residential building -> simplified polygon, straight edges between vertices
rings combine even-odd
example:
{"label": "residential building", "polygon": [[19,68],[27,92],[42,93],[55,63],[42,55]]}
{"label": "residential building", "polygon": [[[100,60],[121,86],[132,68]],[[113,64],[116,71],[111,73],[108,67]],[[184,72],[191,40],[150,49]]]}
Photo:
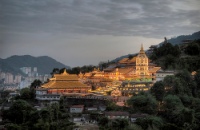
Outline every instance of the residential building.
{"label": "residential building", "polygon": [[108,112],[104,112],[105,116],[109,118],[110,119],[118,119],[119,118],[124,119],[128,119],[129,117],[129,113],[128,112],[120,111],[110,111]]}
{"label": "residential building", "polygon": [[20,83],[22,78],[21,75],[15,75],[15,83]]}
{"label": "residential building", "polygon": [[82,113],[84,109],[84,105],[74,105],[70,107],[70,113]]}
{"label": "residential building", "polygon": [[13,75],[10,73],[6,73],[5,78],[5,83],[8,84],[12,84],[14,81]]}
{"label": "residential building", "polygon": [[42,88],[38,88],[40,89],[36,89],[36,98],[37,100],[42,102],[43,101],[51,101],[49,102],[59,101],[61,97],[61,94],[50,94],[48,93],[48,89]]}
{"label": "residential building", "polygon": [[92,107],[86,107],[85,110],[88,111],[97,111],[98,109],[98,108],[94,106]]}
{"label": "residential building", "polygon": [[137,113],[139,114],[131,114],[130,116],[130,120],[133,124],[137,119],[138,118],[145,118],[145,117],[149,115],[147,114],[141,114]]}
{"label": "residential building", "polygon": [[175,71],[166,71],[160,70],[156,72],[156,81],[160,81],[164,79],[166,76],[170,76],[175,74]]}

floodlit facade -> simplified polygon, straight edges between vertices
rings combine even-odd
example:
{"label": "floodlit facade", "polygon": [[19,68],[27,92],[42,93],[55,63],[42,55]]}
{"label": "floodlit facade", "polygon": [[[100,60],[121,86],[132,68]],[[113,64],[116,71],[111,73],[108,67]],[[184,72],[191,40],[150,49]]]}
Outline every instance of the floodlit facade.
{"label": "floodlit facade", "polygon": [[130,57],[128,58],[124,58],[119,61],[114,66],[113,64],[108,67],[109,68],[104,69],[104,75],[108,75],[106,76],[110,78],[110,79],[117,80],[126,81],[124,80],[135,81],[155,81],[156,77],[156,73],[160,68],[161,67],[156,67],[156,65],[151,63],[147,56],[146,56],[145,52],[143,48],[143,46],[142,45],[140,51],[137,56]]}
{"label": "floodlit facade", "polygon": [[74,74],[68,74],[65,69],[65,71],[61,74],[53,74],[55,75],[51,78],[50,78],[49,82],[48,82],[44,84],[40,87],[36,89],[36,99],[41,100],[60,100],[60,96],[65,95],[65,96],[70,95],[79,95],[88,93],[88,90],[92,88],[91,87],[86,85],[82,83],[78,80],[78,76]]}
{"label": "floodlit facade", "polygon": [[[85,73],[86,74],[80,73],[79,75],[80,79],[85,82],[93,83],[105,83],[107,87],[108,86],[112,86],[112,82],[114,81],[118,81],[122,83],[122,84],[117,87],[117,91],[116,88],[110,89],[101,87],[101,86],[96,88],[99,88],[94,92],[99,91],[99,92],[103,91],[105,95],[106,90],[112,91],[110,94],[114,96],[119,95],[123,95],[127,96],[132,93],[137,93],[140,91],[148,91],[156,80],[156,72],[162,67],[157,67],[155,64],[151,63],[151,62],[145,53],[143,46],[142,44],[140,50],[137,55],[128,57],[129,58],[124,58],[120,60],[116,63],[110,65],[102,71],[95,69],[91,72]],[[119,91],[122,93],[117,93]],[[99,84],[95,85],[98,86],[98,85]]]}

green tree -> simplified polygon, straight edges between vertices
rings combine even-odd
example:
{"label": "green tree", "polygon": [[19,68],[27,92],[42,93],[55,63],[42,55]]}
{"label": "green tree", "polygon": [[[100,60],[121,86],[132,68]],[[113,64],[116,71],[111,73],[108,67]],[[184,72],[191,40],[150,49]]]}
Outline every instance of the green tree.
{"label": "green tree", "polygon": [[164,99],[164,106],[166,110],[173,110],[177,108],[183,107],[183,105],[179,97],[175,95],[167,95]]}
{"label": "green tree", "polygon": [[42,109],[40,112],[40,115],[43,122],[49,122],[52,118],[52,116],[50,112],[48,112],[50,111],[46,109]]}
{"label": "green tree", "polygon": [[186,92],[190,93],[190,90],[189,92],[184,90],[186,90],[186,87],[185,89],[183,85],[185,84],[182,84],[182,80],[181,79],[174,76],[168,76],[166,77],[165,77],[163,82],[166,90],[167,95],[168,94],[176,94],[176,95],[180,94],[184,94],[184,92]]}
{"label": "green tree", "polygon": [[200,53],[200,46],[196,43],[191,43],[193,44],[189,44],[185,49],[185,53],[189,55],[199,55]]}
{"label": "green tree", "polygon": [[152,95],[148,93],[142,92],[135,96],[133,96],[127,101],[128,105],[132,106],[134,110],[135,109],[137,111],[144,112],[149,114],[153,114],[157,112],[157,110],[158,104],[156,100]]}
{"label": "green tree", "polygon": [[136,124],[132,124],[128,126],[127,126],[125,130],[143,130],[142,127]]}
{"label": "green tree", "polygon": [[196,97],[199,97],[200,99],[200,70],[198,70],[194,78],[195,80],[196,86],[196,90],[195,91]]}
{"label": "green tree", "polygon": [[108,125],[109,119],[106,117],[101,117],[98,122],[99,125],[102,126],[106,127]]}
{"label": "green tree", "polygon": [[42,83],[40,80],[37,79],[35,80],[31,83],[30,87],[33,88],[39,87]]}
{"label": "green tree", "polygon": [[41,118],[40,115],[39,111],[35,110],[36,111],[32,111],[30,112],[30,116],[28,120],[26,121],[28,121],[27,124],[30,128],[33,128],[35,123]]}
{"label": "green tree", "polygon": [[31,92],[29,88],[24,88],[20,90],[20,98],[24,100],[31,99]]}
{"label": "green tree", "polygon": [[9,123],[5,125],[5,128],[8,130],[21,130],[21,126],[17,124]]}
{"label": "green tree", "polygon": [[54,74],[58,74],[60,71],[60,69],[58,68],[54,68],[50,74],[53,76]]}
{"label": "green tree", "polygon": [[15,101],[9,109],[8,111],[4,111],[3,114],[3,118],[6,119],[10,120],[12,122],[17,124],[21,124],[23,123],[30,118],[30,114],[32,110],[33,112],[33,109],[26,101],[22,100],[19,100]]}
{"label": "green tree", "polygon": [[191,106],[193,101],[193,97],[191,97],[186,94],[182,95],[179,95],[179,99],[180,98],[182,102],[185,107],[190,107]]}
{"label": "green tree", "polygon": [[35,99],[35,89],[40,86],[41,86],[42,82],[39,80],[37,79],[33,81],[30,86],[30,90],[31,94],[30,92],[31,96],[31,99]]}
{"label": "green tree", "polygon": [[141,118],[137,118],[135,123],[140,126],[145,130],[150,129],[154,130],[158,130],[162,128],[164,124],[163,120],[162,119],[162,118],[155,116],[147,116],[149,117]]}
{"label": "green tree", "polygon": [[36,124],[34,124],[34,129],[39,130],[50,130],[50,126],[49,122],[43,122],[45,121],[41,119],[40,118]]}
{"label": "green tree", "polygon": [[150,91],[152,95],[156,97],[157,100],[161,102],[162,101],[165,94],[165,92],[164,83],[161,81],[156,82],[151,88]]}
{"label": "green tree", "polygon": [[128,120],[124,119],[116,119],[112,121],[112,128],[121,130],[122,128],[122,130],[126,128],[128,125]]}

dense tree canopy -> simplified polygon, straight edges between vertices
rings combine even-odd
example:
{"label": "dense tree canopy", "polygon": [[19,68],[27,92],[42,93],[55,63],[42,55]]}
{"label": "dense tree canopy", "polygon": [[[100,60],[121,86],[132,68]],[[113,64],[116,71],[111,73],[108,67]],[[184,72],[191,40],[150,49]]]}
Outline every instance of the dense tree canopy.
{"label": "dense tree canopy", "polygon": [[150,91],[151,91],[152,95],[154,95],[158,101],[162,101],[164,96],[165,96],[165,90],[164,83],[161,81],[157,82],[156,82],[152,87]]}
{"label": "dense tree canopy", "polygon": [[187,44],[182,44],[173,46],[173,45],[169,43],[165,43],[160,46],[159,47],[154,49],[152,54],[150,55],[150,59],[157,64],[163,68],[161,69],[170,69],[170,70],[174,69],[183,70],[181,69],[186,69],[190,71],[195,71],[199,69],[200,69],[200,56],[199,58],[200,52],[200,40],[195,40]]}
{"label": "dense tree canopy", "polygon": [[137,111],[143,112],[145,113],[152,114],[156,113],[157,109],[158,105],[157,107],[158,104],[156,100],[151,94],[143,92],[139,93],[138,95],[134,96],[133,96],[128,100],[128,104],[134,108],[132,109],[135,109]]}

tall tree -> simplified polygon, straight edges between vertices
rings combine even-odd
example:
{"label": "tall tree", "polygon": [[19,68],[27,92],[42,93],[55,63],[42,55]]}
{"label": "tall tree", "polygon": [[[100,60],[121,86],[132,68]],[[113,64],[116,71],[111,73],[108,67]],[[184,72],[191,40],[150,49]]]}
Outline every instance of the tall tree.
{"label": "tall tree", "polygon": [[157,100],[161,102],[162,101],[165,94],[165,92],[164,83],[161,81],[156,82],[153,86],[152,85],[150,92],[153,93],[151,94],[155,96]]}
{"label": "tall tree", "polygon": [[31,96],[31,99],[34,99],[35,97],[35,89],[40,86],[41,86],[42,82],[40,80],[36,79],[31,83],[30,88],[31,94],[30,92]]}
{"label": "tall tree", "polygon": [[128,105],[133,106],[131,107],[137,111],[146,112],[144,113],[153,114],[157,112],[157,110],[158,104],[156,100],[151,94],[143,92],[142,92],[138,94],[139,95],[133,96],[127,101]]}
{"label": "tall tree", "polygon": [[32,110],[33,112],[33,109],[29,103],[28,103],[24,100],[18,100],[16,101],[15,101],[9,109],[8,111],[3,112],[3,118],[6,119],[7,119],[14,123],[21,124],[23,123],[30,118],[30,114]]}

